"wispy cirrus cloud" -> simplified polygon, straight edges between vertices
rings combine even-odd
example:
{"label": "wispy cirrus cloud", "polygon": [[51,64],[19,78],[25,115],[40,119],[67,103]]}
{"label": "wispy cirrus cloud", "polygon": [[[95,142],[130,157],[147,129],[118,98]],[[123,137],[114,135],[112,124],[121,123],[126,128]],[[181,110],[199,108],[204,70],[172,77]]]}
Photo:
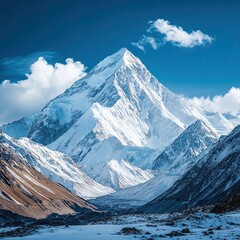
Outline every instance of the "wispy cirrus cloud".
{"label": "wispy cirrus cloud", "polygon": [[145,47],[143,46],[148,45],[150,45],[155,51],[159,46],[159,42],[153,37],[148,36],[144,35],[143,35],[139,41],[135,43],[132,43],[132,45],[133,45],[140,49],[141,50],[145,51]]}
{"label": "wispy cirrus cloud", "polygon": [[0,115],[0,125],[6,123],[16,120],[22,117],[27,116],[42,109],[46,103],[47,103],[52,99],[63,92],[69,87],[77,80],[81,78],[86,75],[85,70],[85,66],[81,62],[72,60],[71,58],[66,59],[64,64],[60,63],[50,64],[42,57],[40,57],[30,66],[30,70],[23,80],[17,82],[13,82],[9,80],[4,80],[0,85],[0,108],[1,106]]}
{"label": "wispy cirrus cloud", "polygon": [[[169,21],[162,19],[158,19],[155,21],[151,21],[149,22],[150,26],[147,30],[147,35],[142,35],[142,36],[138,42],[131,44],[133,45],[144,51],[145,51],[145,46],[150,45],[153,49],[157,49],[159,46],[168,42],[174,45],[174,46],[186,48],[192,48],[196,46],[204,45],[207,43],[211,43],[215,39],[207,34],[205,34],[199,30],[193,31],[189,33],[182,28],[182,27],[174,25],[171,25]],[[153,36],[156,32],[158,34],[157,36]]]}

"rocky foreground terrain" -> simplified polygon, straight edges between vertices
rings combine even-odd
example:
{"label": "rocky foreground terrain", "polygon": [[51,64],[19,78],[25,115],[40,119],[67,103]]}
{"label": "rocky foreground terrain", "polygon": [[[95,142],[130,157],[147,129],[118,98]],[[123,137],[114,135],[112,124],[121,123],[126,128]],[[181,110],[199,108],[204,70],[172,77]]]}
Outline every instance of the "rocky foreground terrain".
{"label": "rocky foreground terrain", "polygon": [[[240,211],[236,211],[220,214],[211,213],[206,210],[202,211],[203,210],[187,211],[179,213],[165,214],[130,214],[118,216],[102,215],[92,215],[92,221],[85,225],[70,225],[66,224],[62,226],[49,226],[50,222],[57,224],[57,219],[47,222],[47,220],[41,224],[34,223],[24,224],[21,226],[4,227],[0,229],[0,237],[8,237],[8,239],[18,239],[19,236],[22,239],[46,239],[50,240],[55,239],[80,239],[84,240],[95,239],[113,240],[122,239],[142,239],[146,240],[165,239],[221,239],[233,239],[235,240],[240,239]],[[80,222],[85,220],[80,220],[82,215],[80,214],[75,216],[75,221],[78,217]]]}

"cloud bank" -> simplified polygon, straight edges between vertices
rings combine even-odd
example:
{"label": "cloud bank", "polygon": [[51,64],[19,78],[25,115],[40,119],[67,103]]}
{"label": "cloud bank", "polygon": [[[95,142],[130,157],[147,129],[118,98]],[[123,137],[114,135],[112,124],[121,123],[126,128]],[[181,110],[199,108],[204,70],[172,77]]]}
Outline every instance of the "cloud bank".
{"label": "cloud bank", "polygon": [[56,63],[55,59],[58,57],[56,52],[46,51],[41,51],[39,52],[35,52],[26,56],[20,56],[8,58],[3,58],[0,62],[0,78],[1,76],[0,82],[1,82],[5,79],[11,79],[11,82],[18,81],[24,79],[25,75],[25,74],[29,72],[29,68],[33,63],[37,61],[39,57],[44,57],[44,59],[50,63]]}
{"label": "cloud bank", "polygon": [[199,98],[195,97],[191,99],[188,99],[188,102],[196,106],[196,105],[203,108],[204,109],[211,112],[218,112],[223,114],[227,114],[229,113],[235,116],[239,115],[240,113],[240,88],[232,87],[226,94],[222,95],[218,95],[212,98],[206,97],[208,98],[202,97]]}
{"label": "cloud bank", "polygon": [[45,104],[55,97],[63,92],[69,87],[77,80],[81,78],[86,75],[84,65],[78,61],[74,62],[73,59],[67,58],[65,64],[57,63],[53,65],[49,64],[42,56],[36,62],[31,65],[30,70],[30,74],[26,74],[26,79],[20,81],[16,83],[13,83],[8,80],[3,81],[0,87],[0,124],[2,124],[10,122],[31,114],[43,108]]}
{"label": "cloud bank", "polygon": [[[214,39],[208,35],[203,33],[199,30],[195,31],[193,31],[190,33],[186,32],[183,28],[179,26],[171,25],[169,21],[162,19],[158,19],[155,21],[151,21],[149,22],[150,26],[147,30],[147,37],[146,35],[142,35],[142,36],[138,42],[131,44],[133,45],[144,51],[145,50],[145,46],[150,45],[153,49],[157,49],[159,46],[168,42],[174,45],[174,46],[186,48],[192,48],[196,46],[204,45],[207,43],[211,43]],[[158,36],[156,37],[153,36],[154,33],[158,33]]]}

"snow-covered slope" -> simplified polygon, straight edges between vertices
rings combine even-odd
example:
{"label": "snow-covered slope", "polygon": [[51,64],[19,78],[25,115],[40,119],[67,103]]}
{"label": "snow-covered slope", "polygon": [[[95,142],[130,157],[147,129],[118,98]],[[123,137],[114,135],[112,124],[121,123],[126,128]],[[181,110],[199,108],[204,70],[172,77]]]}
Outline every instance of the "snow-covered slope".
{"label": "snow-covered slope", "polygon": [[208,119],[215,128],[217,133],[220,135],[227,135],[229,132],[229,130],[232,130],[236,124],[234,124],[234,122],[229,121],[227,118],[220,113],[211,113],[207,112],[205,113]]}
{"label": "snow-covered slope", "polygon": [[176,173],[186,172],[183,169],[187,168],[188,169],[196,163],[196,158],[201,154],[207,149],[211,147],[218,139],[218,135],[214,131],[213,129],[201,120],[197,120],[197,121],[186,129],[178,138],[159,155],[153,163],[153,170],[159,170],[163,171],[168,170],[174,170],[175,174]]}
{"label": "snow-covered slope", "polygon": [[224,114],[224,116],[227,120],[231,122],[234,127],[238,126],[239,124],[240,126],[240,114],[239,114],[236,116],[233,115],[229,113],[228,114]]}
{"label": "snow-covered slope", "polygon": [[44,146],[36,143],[27,138],[22,138],[19,140],[14,139],[5,134],[0,134],[0,142],[6,146],[9,147],[17,153],[15,154],[20,154],[30,165],[50,179],[61,184],[77,195],[86,199],[98,197],[108,194],[115,192],[113,189],[104,186],[96,182],[89,177],[84,173],[76,166],[71,158],[59,152],[51,150]]}
{"label": "snow-covered slope", "polygon": [[152,201],[141,208],[143,211],[150,212],[167,212],[181,210],[181,209],[198,205],[205,205],[220,202],[231,196],[240,192],[240,126],[238,126],[228,135],[220,138],[219,140],[206,155],[201,158],[196,165],[195,165],[167,191]]}
{"label": "snow-covered slope", "polygon": [[[104,182],[106,180],[111,179],[112,187],[116,188],[114,189],[128,188],[128,187],[137,185],[147,181],[153,177],[153,175],[149,172],[141,169],[132,165],[128,162],[124,160],[111,160],[106,163],[109,166],[103,168],[101,176],[104,179],[99,179],[100,182]],[[106,184],[108,183],[107,181]]]}
{"label": "snow-covered slope", "polygon": [[190,125],[176,140],[159,155],[154,162],[153,168],[158,171],[155,172],[155,177],[144,183],[136,186],[121,190],[113,194],[98,198],[92,201],[93,203],[104,206],[104,207],[123,208],[133,207],[142,205],[152,200],[171,187],[174,183],[176,181],[198,161],[200,157],[208,151],[218,139],[217,134],[205,123],[198,119],[194,124]]}
{"label": "snow-covered slope", "polygon": [[179,175],[175,175],[175,174],[170,172],[168,173],[160,173],[152,178],[148,181],[144,183],[131,187],[120,190],[112,194],[104,196],[91,200],[89,201],[97,206],[101,206],[104,209],[127,209],[140,206],[145,204],[152,200],[171,187],[175,181],[179,178]]}
{"label": "snow-covered slope", "polygon": [[[115,185],[109,175],[104,173],[111,171],[109,163],[113,160],[124,160],[134,165],[145,169],[150,168],[156,156],[178,137],[187,127],[198,119],[212,125],[203,110],[188,104],[187,100],[171,92],[164,86],[150,73],[139,59],[126,49],[122,49],[106,58],[93,68],[86,77],[76,82],[69,89],[46,105],[43,110],[32,116],[2,127],[3,131],[12,136],[26,136],[37,142],[47,145],[51,148],[70,155],[85,172],[94,179],[109,186]],[[230,126],[226,125],[218,131],[230,131]],[[218,128],[217,119],[215,123]]]}

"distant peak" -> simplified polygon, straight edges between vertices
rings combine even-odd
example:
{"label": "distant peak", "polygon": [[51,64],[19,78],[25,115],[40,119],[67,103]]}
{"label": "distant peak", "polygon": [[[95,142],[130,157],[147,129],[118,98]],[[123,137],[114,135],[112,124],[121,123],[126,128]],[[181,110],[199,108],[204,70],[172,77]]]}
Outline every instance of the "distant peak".
{"label": "distant peak", "polygon": [[201,129],[205,132],[212,133],[210,134],[217,138],[217,135],[211,125],[210,127],[205,121],[198,119],[198,120],[188,127],[188,128],[191,132],[193,130],[195,131],[197,129]]}
{"label": "distant peak", "polygon": [[209,126],[203,121],[199,119],[198,120],[197,119],[194,123],[187,128],[190,130],[200,129],[204,129],[207,130],[205,129],[212,130],[210,126]]}
{"label": "distant peak", "polygon": [[197,126],[207,126],[205,122],[199,119],[194,123],[195,128]]}

